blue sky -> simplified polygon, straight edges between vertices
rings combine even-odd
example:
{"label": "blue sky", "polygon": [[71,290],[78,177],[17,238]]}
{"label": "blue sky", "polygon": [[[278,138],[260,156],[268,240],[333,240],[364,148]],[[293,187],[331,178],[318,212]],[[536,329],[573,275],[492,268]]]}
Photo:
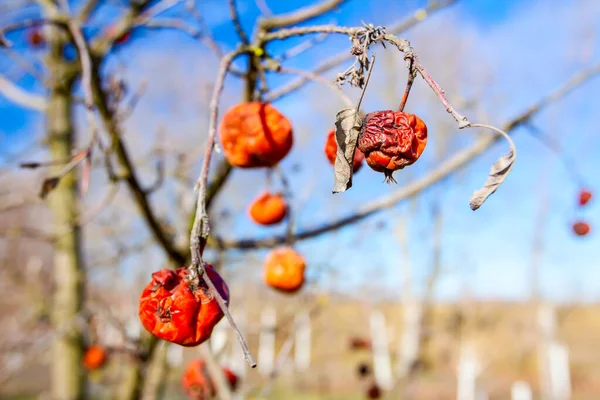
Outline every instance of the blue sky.
{"label": "blue sky", "polygon": [[[357,225],[297,245],[309,262],[309,273],[325,288],[363,294],[376,289],[377,293],[392,296],[399,294],[399,271],[404,259],[394,231],[403,223],[409,238],[410,257],[415,285],[420,288],[431,267],[432,205],[439,201],[443,215],[443,270],[437,290],[439,298],[452,299],[466,292],[485,298],[523,299],[529,292],[532,239],[542,201],[548,201],[549,213],[543,224],[544,252],[541,263],[542,292],[551,299],[596,300],[600,294],[598,261],[600,248],[595,231],[587,238],[574,238],[569,225],[579,215],[590,221],[593,227],[599,222],[597,200],[581,213],[574,209],[577,188],[558,158],[523,129],[514,134],[519,156],[511,176],[480,210],[472,212],[467,205],[471,192],[483,183],[493,161],[506,151],[504,143],[496,146],[455,177],[427,191],[418,199],[379,214]],[[500,125],[559,86],[576,72],[599,62],[600,4],[591,0],[570,2],[539,0],[465,0],[431,17],[407,33],[423,63],[451,98],[475,99],[479,107],[463,110],[472,120],[481,119]],[[128,132],[145,137],[163,123],[173,135],[174,146],[202,143],[207,111],[199,108],[206,97],[205,83],[212,81],[218,62],[205,48],[179,32],[137,31],[132,42],[114,54],[108,69],[121,71],[134,88],[142,78],[150,80],[147,95],[127,124]],[[301,163],[301,172],[289,174],[293,183],[299,228],[317,225],[336,216],[346,215],[361,204],[398,189],[398,185],[384,185],[380,175],[365,168],[356,175],[353,189],[343,194],[331,196],[331,169],[322,155],[323,136],[332,124],[335,109],[343,107],[329,89],[311,85],[275,105],[294,122],[297,146],[282,163],[284,170]],[[598,190],[600,143],[597,127],[599,77],[547,109],[534,119],[535,124],[562,144],[566,155],[576,160],[576,167],[593,190]],[[429,124],[430,142],[421,162],[395,175],[400,185],[422,176],[436,164],[435,148],[443,148],[441,160],[486,132],[459,132],[440,104],[435,102],[426,84],[419,80],[415,85],[406,110],[417,113]],[[215,230],[225,237],[268,236],[284,228],[265,229],[251,225],[245,215],[245,206],[265,185],[264,171],[237,171],[219,200],[219,209],[232,209],[239,217],[215,222]],[[350,0],[338,11],[311,23],[336,23],[349,26],[365,21],[386,26],[410,14],[427,1],[371,1]],[[406,73],[400,56],[377,48],[378,62],[364,103],[367,111],[397,107]],[[38,114],[16,108],[0,96],[0,149],[18,150],[39,135],[43,122]],[[200,8],[225,50],[235,46],[235,34],[223,1],[208,0]],[[347,46],[347,38],[333,37],[286,65],[307,70]],[[253,1],[239,1],[243,27],[249,32],[258,13]],[[222,110],[239,100],[240,83],[229,78]],[[306,1],[267,1],[275,12],[285,12]],[[247,262],[235,253],[231,255],[232,275],[240,276]],[[160,210],[168,209],[172,195],[167,188],[153,200]],[[31,91],[42,90],[27,75],[17,82]],[[0,52],[0,69],[12,76],[11,61]],[[149,140],[136,141],[136,154],[142,155],[152,147]],[[303,39],[275,44],[269,49],[274,54]],[[100,27],[115,10],[107,9],[93,24]],[[273,76],[268,81],[273,88],[289,78]],[[359,94],[346,86],[344,90],[354,99]],[[443,142],[437,132],[443,131],[450,142]],[[259,276],[259,267],[244,273]],[[241,190],[250,181],[254,187]]]}

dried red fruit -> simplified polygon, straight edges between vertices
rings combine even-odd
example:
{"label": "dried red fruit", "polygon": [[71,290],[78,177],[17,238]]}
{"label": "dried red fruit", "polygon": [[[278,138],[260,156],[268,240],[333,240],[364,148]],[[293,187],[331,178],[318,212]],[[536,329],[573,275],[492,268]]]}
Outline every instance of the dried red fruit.
{"label": "dried red fruit", "polygon": [[38,28],[32,28],[32,29],[28,31],[28,35],[27,38],[30,45],[34,47],[39,47],[45,44],[45,39],[42,30]]}
{"label": "dried red fruit", "polygon": [[231,165],[242,168],[270,167],[275,165],[287,155],[293,144],[293,130],[289,120],[269,103],[248,102],[236,105],[226,112],[221,123],[219,131],[224,154],[227,160]]}
{"label": "dried red fruit", "polygon": [[582,221],[578,221],[573,224],[573,230],[576,235],[581,236],[586,236],[591,230],[591,226],[587,223]]}
{"label": "dried red fruit", "polygon": [[87,348],[84,354],[83,359],[83,364],[86,369],[90,370],[94,370],[100,368],[105,364],[106,360],[106,352],[104,348],[98,345],[92,345]]}
{"label": "dried red fruit", "polygon": [[380,398],[382,394],[381,390],[377,384],[373,382],[369,387],[366,394],[368,399],[378,399]]}
{"label": "dried red fruit", "polygon": [[[324,151],[326,156],[332,165],[334,165],[336,157],[337,149],[337,144],[335,138],[335,130],[331,129],[328,133],[327,139],[325,144]],[[357,172],[361,167],[363,163],[364,158],[364,154],[357,148],[355,151],[353,161],[353,172]]]}
{"label": "dried red fruit", "polygon": [[393,171],[403,168],[414,163],[421,155],[427,144],[427,128],[424,122],[415,115],[403,112],[397,112],[389,110],[370,113],[364,118],[358,141],[358,149],[364,153],[367,163],[373,170],[384,173],[388,182],[393,180],[392,175]]}
{"label": "dried red fruit", "polygon": [[349,346],[351,350],[366,350],[371,349],[371,341],[368,339],[360,337],[351,337],[349,342]]}
{"label": "dried red fruit", "polygon": [[[214,327],[222,318],[223,314],[216,300],[202,279],[200,287],[190,288],[185,278],[188,273],[186,266],[173,271],[166,268],[152,274],[152,280],[143,291],[140,299],[139,316],[143,327],[158,338],[185,346],[196,346],[207,340],[210,336]],[[221,277],[210,265],[206,264],[206,272],[225,301],[229,301],[229,289]]]}
{"label": "dried red fruit", "polygon": [[[214,397],[217,393],[216,386],[211,379],[205,363],[203,360],[192,360],[187,366],[183,376],[182,377],[182,385],[187,396],[192,399],[197,400],[204,400]],[[237,389],[238,379],[237,375],[228,368],[222,368],[222,369],[231,390],[234,391]]]}
{"label": "dried red fruit", "polygon": [[266,284],[282,292],[291,293],[298,291],[304,284],[305,261],[302,256],[290,247],[282,247],[271,251],[266,259],[264,266],[264,277]]}
{"label": "dried red fruit", "polygon": [[282,194],[278,193],[276,194],[272,194],[268,191],[264,191],[251,203],[248,212],[251,219],[256,223],[267,226],[276,224],[282,221],[287,216],[287,205]]}
{"label": "dried red fruit", "polygon": [[216,389],[212,381],[210,380],[208,371],[205,362],[202,360],[192,360],[187,366],[183,376],[182,377],[182,386],[186,394],[190,399],[199,400],[208,400],[216,395]]}
{"label": "dried red fruit", "polygon": [[584,206],[587,205],[592,198],[592,192],[586,189],[581,189],[579,193],[579,195],[578,202],[580,206]]}

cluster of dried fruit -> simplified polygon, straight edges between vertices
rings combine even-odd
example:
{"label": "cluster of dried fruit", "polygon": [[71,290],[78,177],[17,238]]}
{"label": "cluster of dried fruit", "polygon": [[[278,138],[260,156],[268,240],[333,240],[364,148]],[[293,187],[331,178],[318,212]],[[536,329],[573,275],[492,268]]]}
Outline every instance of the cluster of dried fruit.
{"label": "cluster of dried fruit", "polygon": [[[195,400],[207,400],[213,398],[218,394],[216,386],[210,377],[207,369],[206,364],[203,360],[198,359],[190,362],[187,366],[183,375],[181,383],[184,390],[188,398]],[[223,366],[222,371],[226,378],[229,385],[230,390],[235,391],[238,385],[238,378],[236,374],[228,368],[224,367]]]}
{"label": "cluster of dried fruit", "polygon": [[[589,234],[591,230],[591,226],[587,221],[580,220],[573,223],[572,228],[574,233],[578,236],[585,236]],[[577,201],[580,208],[582,208],[589,204],[592,198],[592,192],[587,189],[581,189],[579,193]]]}
{"label": "cluster of dried fruit", "polygon": [[[153,274],[152,279],[141,295],[139,313],[143,326],[156,337],[185,346],[195,346],[207,340],[216,324],[222,319],[223,313],[207,286],[194,287],[186,280],[187,268],[180,268],[176,271],[164,269]],[[292,125],[289,120],[271,104],[259,102],[246,102],[234,106],[224,114],[219,130],[219,134],[224,156],[232,166],[245,169],[273,167],[288,155],[294,142]],[[360,169],[364,160],[373,169],[386,175],[387,180],[392,180],[391,173],[412,164],[420,157],[427,143],[427,129],[422,120],[411,114],[388,110],[368,114],[364,117],[353,158],[353,173]],[[305,282],[305,258],[290,247],[281,247],[270,252],[264,261],[264,280],[269,287],[284,293],[294,293],[300,290]],[[265,190],[248,206],[248,214],[251,220],[262,226],[271,226],[282,222],[288,215],[288,205],[283,195]],[[337,151],[336,132],[331,129],[327,135],[324,151],[330,163],[335,164]],[[205,269],[224,300],[229,301],[228,288],[217,272],[208,265]],[[129,32],[116,40],[120,43],[129,39]]]}

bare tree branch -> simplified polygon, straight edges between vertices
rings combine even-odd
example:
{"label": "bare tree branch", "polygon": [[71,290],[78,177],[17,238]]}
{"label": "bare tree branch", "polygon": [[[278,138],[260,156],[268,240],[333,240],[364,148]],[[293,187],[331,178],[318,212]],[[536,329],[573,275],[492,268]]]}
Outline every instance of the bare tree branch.
{"label": "bare tree branch", "polygon": [[0,91],[6,98],[19,105],[24,107],[38,111],[45,111],[47,105],[46,100],[42,97],[25,91],[12,82],[0,74]]}
{"label": "bare tree branch", "polygon": [[236,5],[235,0],[228,0],[229,7],[232,21],[239,37],[242,43],[245,45],[249,44],[248,38],[240,22],[238,10]]}
{"label": "bare tree branch", "polygon": [[298,24],[319,16],[338,7],[345,0],[326,0],[319,4],[314,5],[299,9],[288,14],[274,16],[265,18],[260,21],[259,25],[263,30],[268,31],[293,25]]}
{"label": "bare tree branch", "polygon": [[[479,141],[470,147],[456,154],[424,177],[406,186],[392,194],[366,204],[358,209],[355,213],[337,220],[298,232],[294,237],[295,241],[315,237],[359,221],[382,210],[393,207],[400,202],[416,195],[430,186],[440,181],[458,169],[464,167],[472,160],[483,153],[503,137],[498,135],[482,137]],[[576,75],[558,90],[543,99],[515,118],[506,123],[502,129],[506,132],[511,132],[531,119],[546,106],[561,99],[573,90],[600,73],[600,64],[599,64]],[[286,242],[287,235],[280,235],[262,239],[241,239],[233,240],[214,237],[216,245],[222,248],[250,249],[272,247]]]}
{"label": "bare tree branch", "polygon": [[[411,16],[387,29],[388,32],[397,35],[413,27],[435,12],[440,10],[447,6],[452,5],[457,0],[441,0],[437,1],[432,1],[427,7],[418,10]],[[334,68],[338,65],[353,58],[353,55],[345,49],[317,66],[313,72],[316,74],[321,74]],[[284,96],[301,88],[308,80],[301,77],[271,92],[266,101],[273,102]]]}

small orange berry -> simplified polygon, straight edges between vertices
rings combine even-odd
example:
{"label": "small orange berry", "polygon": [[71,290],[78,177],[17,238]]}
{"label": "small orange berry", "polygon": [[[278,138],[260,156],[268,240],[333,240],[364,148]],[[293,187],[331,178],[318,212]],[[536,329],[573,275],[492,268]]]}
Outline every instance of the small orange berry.
{"label": "small orange berry", "polygon": [[272,250],[267,257],[264,264],[264,277],[266,284],[279,291],[290,293],[296,292],[303,286],[305,279],[304,275],[305,271],[305,261],[302,256],[290,247],[282,247]]}
{"label": "small orange berry", "polygon": [[585,222],[581,221],[579,221],[573,224],[573,230],[576,235],[580,236],[584,236],[588,235],[591,230],[591,228],[589,224]]}
{"label": "small orange berry", "polygon": [[251,219],[258,224],[267,226],[276,224],[282,221],[287,216],[287,205],[282,194],[278,193],[276,194],[272,194],[268,191],[264,191],[251,203],[248,212]]}
{"label": "small orange berry", "polygon": [[86,349],[83,359],[83,364],[86,369],[90,370],[94,370],[99,368],[103,366],[106,361],[106,352],[104,348],[98,345],[92,345]]}

